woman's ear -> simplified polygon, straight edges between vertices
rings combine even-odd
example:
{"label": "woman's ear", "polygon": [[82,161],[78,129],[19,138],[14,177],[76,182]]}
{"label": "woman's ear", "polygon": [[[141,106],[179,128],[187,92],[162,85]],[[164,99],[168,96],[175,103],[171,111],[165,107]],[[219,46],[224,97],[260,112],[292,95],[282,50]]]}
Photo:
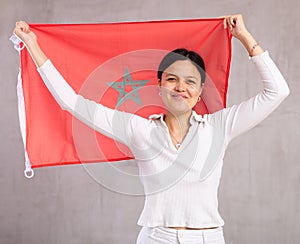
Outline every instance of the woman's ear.
{"label": "woman's ear", "polygon": [[200,88],[202,93],[204,86],[204,84],[206,83],[202,82],[201,83]]}
{"label": "woman's ear", "polygon": [[159,90],[158,95],[161,96],[161,81],[162,80],[158,79],[158,86]]}
{"label": "woman's ear", "polygon": [[203,91],[204,85],[205,84],[201,82],[200,87],[200,97],[202,93]]}

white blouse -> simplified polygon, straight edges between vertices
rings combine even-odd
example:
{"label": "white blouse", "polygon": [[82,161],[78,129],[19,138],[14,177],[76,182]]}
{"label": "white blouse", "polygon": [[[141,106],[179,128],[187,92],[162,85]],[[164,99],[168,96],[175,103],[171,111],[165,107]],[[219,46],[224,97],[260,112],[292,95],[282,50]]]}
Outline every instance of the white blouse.
{"label": "white blouse", "polygon": [[193,112],[190,121],[191,126],[178,151],[174,146],[170,137],[168,129],[163,119],[163,115],[153,115],[146,119],[136,115],[111,109],[76,94],[52,64],[50,60],[46,61],[38,70],[45,84],[62,108],[66,110],[99,132],[123,143],[129,147],[133,154],[139,168],[139,175],[144,187],[145,195],[145,205],[138,221],[138,225],[150,227],[163,226],[167,227],[178,226],[196,228],[202,228],[222,226],[224,222],[218,211],[218,188],[222,170],[224,153],[229,142],[235,137],[255,126],[273,111],[289,94],[289,89],[285,80],[267,52],[251,58],[261,78],[263,85],[263,90],[255,96],[239,104],[223,109],[212,114],[199,115]]}

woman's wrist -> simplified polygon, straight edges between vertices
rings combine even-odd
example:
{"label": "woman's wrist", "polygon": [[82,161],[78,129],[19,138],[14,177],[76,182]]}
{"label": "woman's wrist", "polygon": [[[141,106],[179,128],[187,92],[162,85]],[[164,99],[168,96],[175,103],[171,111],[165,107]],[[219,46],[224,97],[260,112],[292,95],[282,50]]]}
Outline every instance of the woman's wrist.
{"label": "woman's wrist", "polygon": [[34,40],[27,42],[26,45],[33,58],[35,62],[38,67],[42,66],[47,60],[48,59],[47,57],[41,49],[36,40]]}
{"label": "woman's wrist", "polygon": [[264,51],[259,44],[254,38],[251,34],[250,32],[245,32],[239,39],[246,49],[250,57],[251,56],[255,56],[260,54],[264,52]]}
{"label": "woman's wrist", "polygon": [[30,49],[37,49],[39,46],[37,42],[37,40],[31,39],[27,39],[29,40],[24,40],[25,45]]}

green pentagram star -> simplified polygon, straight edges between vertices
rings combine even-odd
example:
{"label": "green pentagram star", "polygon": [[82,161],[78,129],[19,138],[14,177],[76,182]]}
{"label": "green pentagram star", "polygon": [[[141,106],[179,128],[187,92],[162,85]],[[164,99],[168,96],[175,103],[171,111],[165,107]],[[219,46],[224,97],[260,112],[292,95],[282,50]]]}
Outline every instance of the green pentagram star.
{"label": "green pentagram star", "polygon": [[[118,99],[118,101],[116,105],[116,108],[126,101],[128,99],[130,99],[137,103],[137,104],[142,105],[142,103],[139,96],[138,91],[141,88],[147,83],[150,81],[148,80],[138,80],[134,81],[131,76],[128,68],[126,68],[124,73],[123,80],[118,82],[107,82],[107,84],[119,92]],[[126,86],[131,86],[132,91],[126,91]]]}

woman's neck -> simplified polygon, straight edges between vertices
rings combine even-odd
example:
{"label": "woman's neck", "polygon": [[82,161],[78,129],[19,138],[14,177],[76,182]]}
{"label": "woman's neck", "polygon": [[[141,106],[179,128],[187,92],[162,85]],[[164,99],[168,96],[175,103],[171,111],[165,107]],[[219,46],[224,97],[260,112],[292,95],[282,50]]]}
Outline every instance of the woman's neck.
{"label": "woman's neck", "polygon": [[189,120],[192,113],[192,111],[190,111],[186,113],[178,115],[175,115],[168,111],[166,114],[164,119],[167,126],[171,134],[179,140],[183,140],[183,139],[187,132],[190,126]]}

